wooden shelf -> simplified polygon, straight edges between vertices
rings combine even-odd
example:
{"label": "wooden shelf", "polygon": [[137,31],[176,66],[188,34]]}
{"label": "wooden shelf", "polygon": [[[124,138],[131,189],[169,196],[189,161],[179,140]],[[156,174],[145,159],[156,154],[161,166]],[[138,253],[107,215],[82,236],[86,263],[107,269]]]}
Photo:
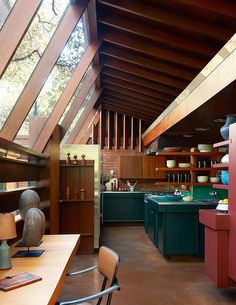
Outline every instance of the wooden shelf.
{"label": "wooden shelf", "polygon": [[78,203],[83,202],[93,202],[93,199],[78,200],[65,200],[63,199],[58,201],[61,203],[65,203],[76,202]]}
{"label": "wooden shelf", "polygon": [[32,190],[42,189],[43,188],[48,186],[43,185],[45,186],[41,185],[36,185],[38,186],[35,186],[21,187],[8,190],[0,190],[0,196],[3,196],[8,195],[12,193],[23,192],[25,190],[31,189]]}
{"label": "wooden shelf", "polygon": [[156,182],[156,185],[179,185],[177,186],[182,185],[187,185],[202,186],[212,186],[212,183],[206,183],[190,182]]}
{"label": "wooden shelf", "polygon": [[215,164],[214,163],[213,168],[218,169],[228,169],[229,165],[228,163],[217,163],[219,164]]}
{"label": "wooden shelf", "polygon": [[157,152],[156,155],[159,156],[213,156],[219,154],[221,154],[221,152],[215,151],[211,152]]}
{"label": "wooden shelf", "polygon": [[225,141],[220,142],[213,144],[213,146],[214,148],[226,146],[228,146],[230,142],[231,141],[227,140]]}
{"label": "wooden shelf", "polygon": [[157,170],[162,171],[209,171],[213,169],[212,167],[210,168],[200,168],[190,167],[182,168],[178,167],[172,168],[162,167],[160,168],[156,168],[156,171],[159,171]]}
{"label": "wooden shelf", "polygon": [[213,184],[213,186],[211,187],[215,188],[228,190],[228,185],[222,184]]}

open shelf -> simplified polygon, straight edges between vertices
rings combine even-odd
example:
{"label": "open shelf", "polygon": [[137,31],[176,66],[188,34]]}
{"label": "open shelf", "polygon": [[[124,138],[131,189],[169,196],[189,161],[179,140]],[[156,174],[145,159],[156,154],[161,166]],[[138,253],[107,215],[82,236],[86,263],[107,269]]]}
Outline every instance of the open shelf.
{"label": "open shelf", "polygon": [[228,146],[230,142],[229,140],[227,140],[213,144],[214,149],[215,148],[219,147]]}
{"label": "open shelf", "polygon": [[213,184],[213,188],[223,189],[228,190],[228,185],[222,184]]}
{"label": "open shelf", "polygon": [[170,156],[168,155],[173,156],[213,156],[218,154],[221,152],[215,151],[211,152],[157,152],[156,155],[158,156],[162,155],[163,156]]}
{"label": "open shelf", "polygon": [[162,167],[154,169],[157,171],[209,171],[213,169],[211,168],[200,168],[190,167],[182,168],[178,167],[170,168],[165,167]]}
{"label": "open shelf", "polygon": [[218,169],[228,169],[229,165],[228,163],[217,163],[219,164],[215,164],[214,163],[213,168]]}
{"label": "open shelf", "polygon": [[191,186],[189,185],[200,186],[212,186],[212,183],[208,182],[206,183],[190,182],[156,182],[156,185],[174,185],[179,186],[185,184],[183,185],[187,185]]}

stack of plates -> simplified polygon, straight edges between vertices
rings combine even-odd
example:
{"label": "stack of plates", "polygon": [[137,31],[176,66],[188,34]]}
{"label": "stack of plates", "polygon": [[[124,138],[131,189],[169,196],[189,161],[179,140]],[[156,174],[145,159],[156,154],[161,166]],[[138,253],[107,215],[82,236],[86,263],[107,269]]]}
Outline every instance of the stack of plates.
{"label": "stack of plates", "polygon": [[211,144],[198,144],[198,150],[201,152],[212,152],[213,150],[213,145]]}

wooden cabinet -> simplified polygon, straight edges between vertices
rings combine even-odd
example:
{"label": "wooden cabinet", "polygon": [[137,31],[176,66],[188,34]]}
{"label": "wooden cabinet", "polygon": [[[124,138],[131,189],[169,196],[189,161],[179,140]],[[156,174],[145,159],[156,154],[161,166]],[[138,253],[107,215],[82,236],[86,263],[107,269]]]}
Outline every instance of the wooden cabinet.
{"label": "wooden cabinet", "polygon": [[131,178],[138,179],[143,178],[143,157],[141,154],[140,156],[134,155],[123,155],[125,156],[120,156],[120,178]]}
{"label": "wooden cabinet", "polygon": [[162,171],[157,171],[156,168],[163,167],[165,166],[165,158],[164,156],[156,158],[158,157],[154,156],[143,156],[143,177],[144,179],[161,178],[165,178],[165,173]]}
{"label": "wooden cabinet", "polygon": [[81,234],[81,241],[79,249],[79,253],[92,253],[94,248],[94,161],[90,160],[86,160],[83,164],[79,160],[77,164],[66,164],[61,161],[60,168],[60,230],[62,234],[78,233]]}

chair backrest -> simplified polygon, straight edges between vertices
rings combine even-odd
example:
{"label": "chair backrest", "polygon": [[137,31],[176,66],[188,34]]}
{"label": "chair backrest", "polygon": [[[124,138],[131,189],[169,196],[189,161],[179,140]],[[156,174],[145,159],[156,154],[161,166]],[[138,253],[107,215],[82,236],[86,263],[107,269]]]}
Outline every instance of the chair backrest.
{"label": "chair backrest", "polygon": [[119,264],[119,255],[111,249],[107,247],[103,246],[99,248],[98,266],[98,270],[111,284],[116,280]]}

